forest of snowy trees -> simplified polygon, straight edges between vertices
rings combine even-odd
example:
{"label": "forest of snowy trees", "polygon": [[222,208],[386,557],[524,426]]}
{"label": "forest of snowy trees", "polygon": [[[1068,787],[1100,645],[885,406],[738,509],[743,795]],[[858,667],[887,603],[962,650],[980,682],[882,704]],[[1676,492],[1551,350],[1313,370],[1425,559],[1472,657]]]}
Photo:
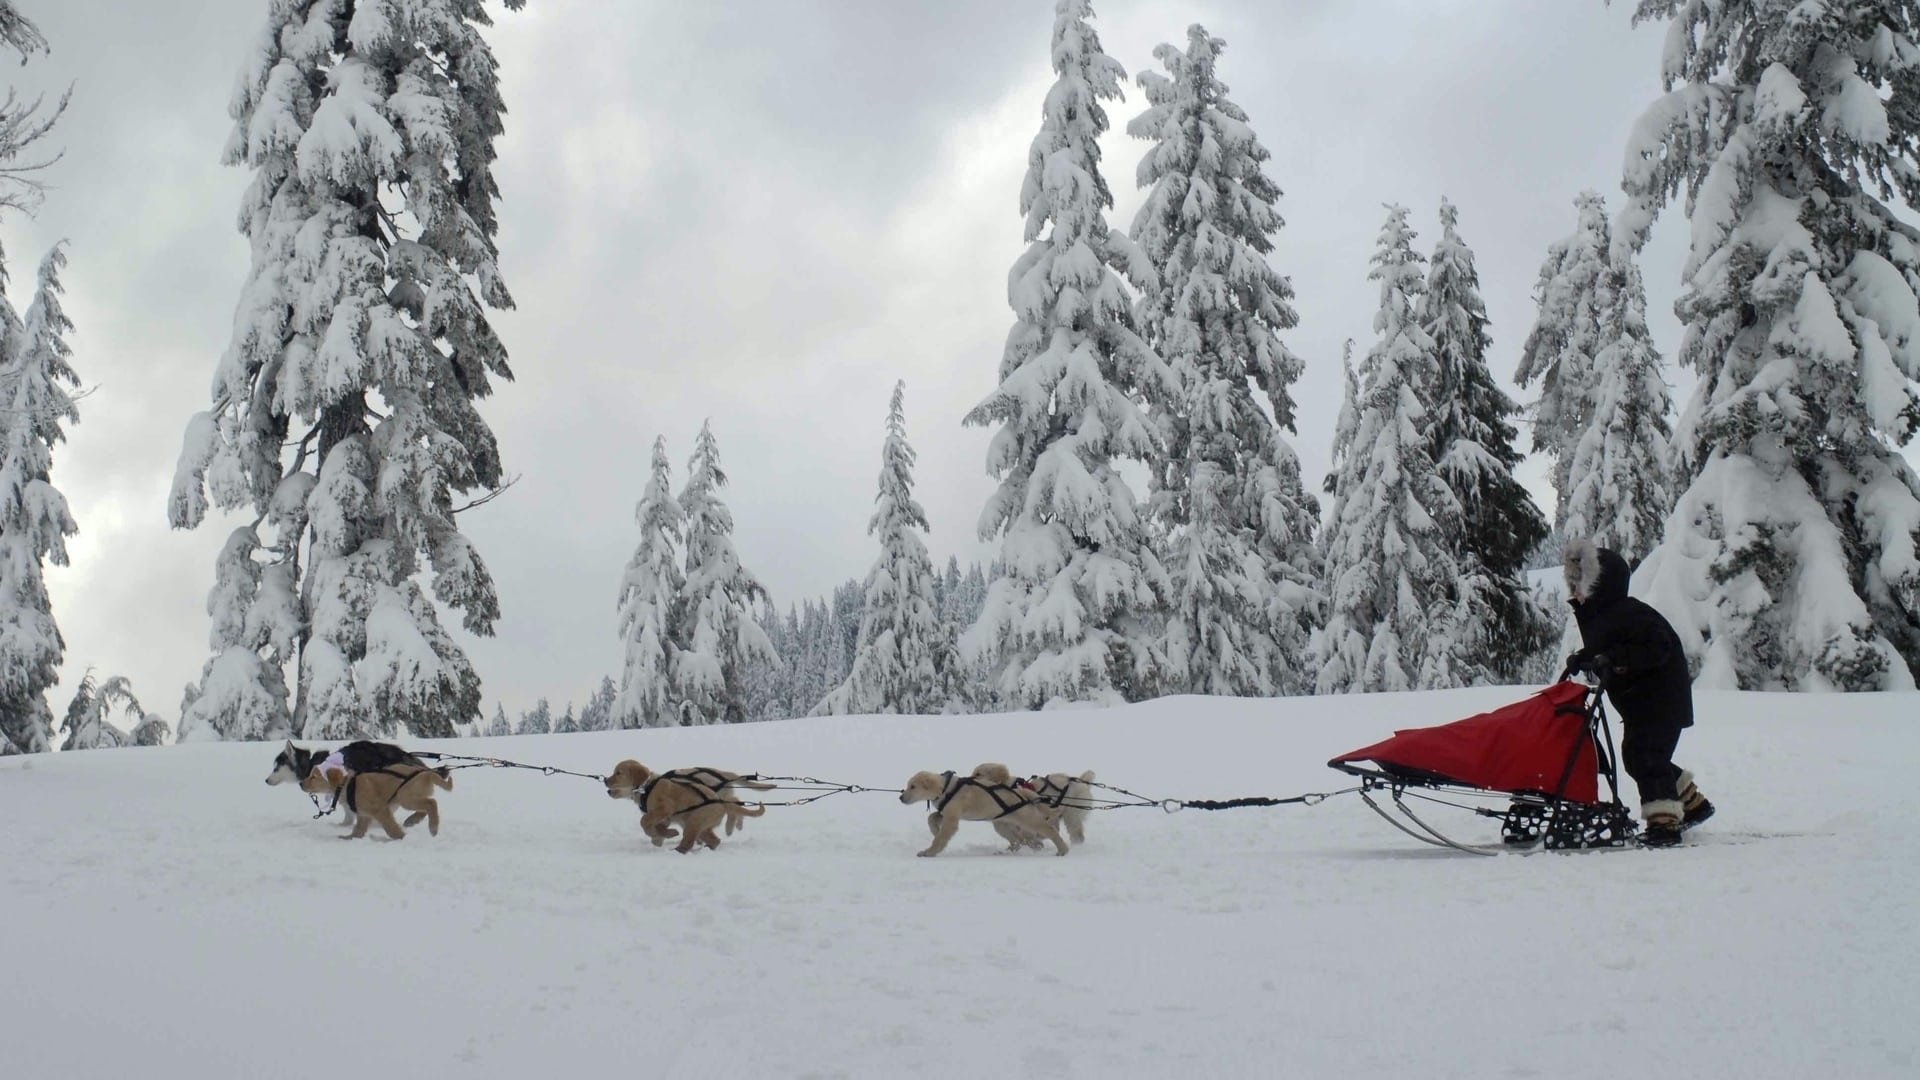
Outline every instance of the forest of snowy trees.
{"label": "forest of snowy trees", "polygon": [[[985,560],[936,562],[929,518],[916,497],[911,432],[928,421],[899,383],[871,431],[881,464],[868,527],[869,571],[815,600],[773,598],[736,547],[720,435],[709,422],[679,462],[660,438],[634,491],[636,542],[612,600],[620,639],[598,684],[508,718],[455,633],[490,635],[504,616],[490,571],[457,516],[510,483],[481,403],[513,375],[489,314],[514,306],[499,265],[495,156],[506,109],[485,4],[395,0],[382,6],[275,0],[234,95],[225,161],[251,175],[239,219],[252,259],[204,411],[188,419],[167,509],[173,527],[226,532],[208,579],[208,656],[179,711],[181,739],[544,733],[756,721],[814,714],[1012,710],[1189,693],[1263,696],[1440,688],[1549,678],[1566,634],[1566,611],[1528,579],[1575,535],[1618,549],[1637,566],[1636,588],[1676,623],[1702,686],[1803,690],[1911,689],[1920,666],[1920,480],[1902,453],[1920,424],[1920,230],[1902,215],[1920,196],[1920,31],[1896,0],[1771,4],[1640,0],[1633,20],[1668,24],[1660,95],[1635,125],[1616,206],[1596,191],[1567,192],[1573,212],[1539,268],[1532,326],[1501,328],[1519,347],[1515,400],[1492,371],[1492,329],[1467,219],[1438,191],[1384,210],[1364,286],[1379,297],[1371,327],[1352,327],[1329,474],[1302,475],[1294,388],[1308,364],[1284,339],[1312,313],[1278,258],[1284,171],[1228,85],[1234,63],[1259,64],[1198,24],[1135,76],[1103,49],[1090,0],[1055,0],[1050,71],[1018,196],[1023,246],[1006,277],[1006,347],[961,422],[983,431],[993,491],[977,520]],[[61,301],[65,248],[42,258],[23,315],[0,274],[0,754],[160,742],[172,734],[120,678],[85,678],[62,723],[45,699],[66,653],[41,574],[78,528],[52,478],[82,396]],[[1678,201],[1690,226],[1677,361],[1699,377],[1679,415],[1651,332],[1640,260],[1655,218]],[[30,209],[64,103],[8,97],[0,105],[0,213]],[[1138,149],[1139,212],[1121,229],[1101,144],[1134,82],[1144,102],[1120,125]],[[15,3],[0,0],[0,46],[37,61],[48,43]],[[1540,507],[1515,472],[1530,452],[1548,462],[1551,504]]]}

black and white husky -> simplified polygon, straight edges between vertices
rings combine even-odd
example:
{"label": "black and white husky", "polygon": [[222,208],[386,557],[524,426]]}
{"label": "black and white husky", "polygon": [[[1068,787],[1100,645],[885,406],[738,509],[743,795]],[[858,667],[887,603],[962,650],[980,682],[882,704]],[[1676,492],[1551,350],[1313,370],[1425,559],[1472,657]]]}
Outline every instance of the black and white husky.
{"label": "black and white husky", "polygon": [[[376,770],[392,765],[405,764],[425,767],[423,762],[412,754],[393,744],[370,741],[354,741],[334,750],[300,748],[289,739],[275,759],[271,770],[265,781],[267,785],[299,784],[319,765],[338,757],[333,763],[351,773]],[[344,825],[353,826],[356,816],[348,806],[340,805]]]}

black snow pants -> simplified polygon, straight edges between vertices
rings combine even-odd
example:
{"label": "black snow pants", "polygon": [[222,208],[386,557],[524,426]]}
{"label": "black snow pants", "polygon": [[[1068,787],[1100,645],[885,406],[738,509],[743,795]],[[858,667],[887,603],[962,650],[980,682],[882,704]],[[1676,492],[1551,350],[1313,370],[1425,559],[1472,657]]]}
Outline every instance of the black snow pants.
{"label": "black snow pants", "polygon": [[1678,784],[1682,770],[1672,760],[1682,728],[1673,724],[1623,722],[1621,750],[1621,763],[1638,788],[1642,805],[1660,801],[1677,801],[1680,796]]}

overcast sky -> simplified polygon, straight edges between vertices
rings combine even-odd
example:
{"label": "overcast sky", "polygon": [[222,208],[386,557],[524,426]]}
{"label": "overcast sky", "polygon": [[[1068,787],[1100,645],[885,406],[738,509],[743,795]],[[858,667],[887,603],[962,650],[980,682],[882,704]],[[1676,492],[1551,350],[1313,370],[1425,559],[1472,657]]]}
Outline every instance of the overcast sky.
{"label": "overcast sky", "polygon": [[[518,377],[483,406],[519,486],[463,520],[498,581],[503,613],[495,640],[468,640],[491,704],[579,700],[621,661],[613,607],[653,436],[664,433],[679,476],[702,418],[711,416],[729,473],[739,552],[783,607],[865,573],[875,551],[866,534],[890,385],[902,377],[935,558],[980,556],[975,520],[993,484],[983,469],[987,434],[959,419],[992,386],[1008,326],[1005,274],[1021,248],[1018,188],[1050,74],[1048,0],[711,2],[536,0],[492,31],[511,112],[499,155],[501,264],[519,308],[496,317]],[[1659,27],[1631,29],[1629,6],[1590,0],[1104,0],[1096,25],[1108,53],[1134,73],[1197,20],[1228,43],[1220,73],[1274,157],[1269,170],[1285,193],[1274,264],[1294,281],[1302,324],[1285,338],[1305,360],[1296,448],[1315,489],[1327,466],[1344,338],[1367,348],[1378,291],[1365,278],[1385,201],[1411,206],[1422,252],[1431,250],[1439,197],[1451,197],[1478,262],[1494,333],[1493,369],[1508,380],[1533,317],[1532,287],[1548,244],[1573,230],[1575,193],[1592,186],[1617,207],[1621,153],[1631,123],[1658,93]],[[68,647],[67,684],[85,667],[130,676],[149,709],[175,720],[181,691],[205,662],[213,555],[234,521],[170,532],[165,499],[187,418],[203,407],[248,263],[235,218],[248,173],[219,165],[230,92],[267,0],[19,0],[53,44],[53,54],[0,70],[23,90],[75,85],[51,192],[36,217],[0,220],[15,303],[24,309],[40,253],[67,237],[75,365],[94,392],[53,473],[83,531],[48,581]],[[1644,262],[1656,337],[1671,355],[1682,223],[1664,221]],[[1125,228],[1140,200],[1132,177],[1143,146],[1123,133],[1145,101],[1135,87],[1111,110],[1105,169]]]}

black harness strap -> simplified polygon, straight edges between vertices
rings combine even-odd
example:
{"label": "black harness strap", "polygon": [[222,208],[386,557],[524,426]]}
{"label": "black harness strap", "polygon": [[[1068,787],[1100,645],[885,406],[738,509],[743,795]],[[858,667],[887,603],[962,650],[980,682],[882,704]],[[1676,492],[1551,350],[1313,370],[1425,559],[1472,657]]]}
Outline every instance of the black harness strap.
{"label": "black harness strap", "polygon": [[423,766],[417,766],[414,773],[403,773],[396,771],[394,766],[385,766],[351,774],[342,786],[335,791],[335,803],[338,803],[343,792],[348,810],[356,814],[361,813],[357,804],[357,785],[361,778],[375,773],[398,777],[400,781],[389,800],[397,796],[410,781],[428,770]]}
{"label": "black harness strap", "polygon": [[[963,788],[970,786],[976,787],[986,792],[1002,811],[991,820],[1007,817],[1031,804],[1032,800],[1014,786],[1002,784],[987,784],[972,776],[958,776],[950,770],[942,774],[945,782],[941,796],[937,802],[932,804],[937,812],[945,813],[947,807]],[[1011,805],[1003,795],[1011,798]]]}
{"label": "black harness strap", "polygon": [[1040,777],[1040,784],[1032,785],[1030,789],[1035,792],[1036,799],[1052,807],[1060,808],[1070,792],[1066,786],[1058,785],[1052,780],[1051,775]]}
{"label": "black harness strap", "polygon": [[[652,791],[660,781],[669,781],[690,788],[704,796],[701,802],[676,812],[676,816],[717,804],[744,805],[735,800],[725,798],[720,792],[727,784],[747,779],[743,776],[733,781],[724,780],[715,770],[707,768],[692,768],[661,773],[651,777],[636,796],[637,803],[644,809]],[[717,785],[698,778],[702,773],[719,781]]]}

